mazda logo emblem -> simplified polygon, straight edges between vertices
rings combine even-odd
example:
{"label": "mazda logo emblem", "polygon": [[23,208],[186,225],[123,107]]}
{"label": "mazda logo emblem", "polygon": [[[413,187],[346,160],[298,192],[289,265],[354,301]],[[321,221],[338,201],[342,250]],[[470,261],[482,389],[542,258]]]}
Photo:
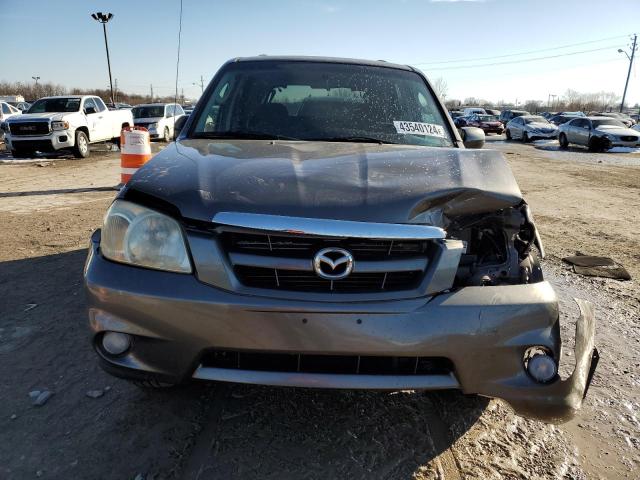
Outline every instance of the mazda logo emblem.
{"label": "mazda logo emblem", "polygon": [[317,252],[313,260],[314,270],[319,277],[330,280],[338,280],[346,278],[352,272],[354,264],[353,256],[347,250],[340,248],[326,248]]}

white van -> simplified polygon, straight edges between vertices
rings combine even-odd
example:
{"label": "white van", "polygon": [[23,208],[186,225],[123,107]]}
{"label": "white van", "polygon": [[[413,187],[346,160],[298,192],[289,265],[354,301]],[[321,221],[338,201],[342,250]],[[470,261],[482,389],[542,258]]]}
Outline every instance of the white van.
{"label": "white van", "polygon": [[472,108],[464,108],[463,112],[464,116],[468,116],[474,114],[480,114],[484,115],[487,114],[487,113],[484,108],[474,107],[470,107]]}

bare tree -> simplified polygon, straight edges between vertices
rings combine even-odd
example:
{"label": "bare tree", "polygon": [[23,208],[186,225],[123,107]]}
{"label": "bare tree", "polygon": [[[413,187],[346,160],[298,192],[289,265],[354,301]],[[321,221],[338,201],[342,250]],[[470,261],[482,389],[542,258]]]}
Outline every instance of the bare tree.
{"label": "bare tree", "polygon": [[435,92],[441,99],[445,98],[448,92],[448,87],[447,83],[444,79],[443,77],[438,77],[433,83],[433,87],[435,91]]}

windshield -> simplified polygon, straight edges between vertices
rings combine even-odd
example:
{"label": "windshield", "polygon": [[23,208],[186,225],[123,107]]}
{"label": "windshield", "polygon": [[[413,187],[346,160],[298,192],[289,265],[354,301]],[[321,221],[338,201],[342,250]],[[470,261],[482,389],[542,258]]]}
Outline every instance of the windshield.
{"label": "windshield", "polygon": [[434,146],[453,146],[448,126],[421,76],[414,72],[374,66],[312,62],[271,61],[267,62],[240,62],[228,65],[207,99],[189,136],[205,138],[268,138],[298,140],[373,142]]}
{"label": "windshield", "polygon": [[621,121],[613,119],[599,119],[597,120],[592,120],[593,128],[597,128],[601,126],[612,126],[616,127],[627,128],[626,127]]}
{"label": "windshield", "polygon": [[51,98],[38,100],[29,108],[28,113],[53,113],[62,112],[66,113],[79,111],[80,107],[80,98],[76,97],[69,98]]}
{"label": "windshield", "polygon": [[478,117],[479,121],[484,122],[498,121],[498,117],[495,115],[478,115]]}
{"label": "windshield", "polygon": [[132,109],[132,114],[134,119],[143,118],[147,118],[164,117],[164,105],[158,106],[137,106]]}
{"label": "windshield", "polygon": [[537,123],[549,123],[544,117],[540,116],[535,116],[527,118],[526,117],[525,122],[526,124]]}

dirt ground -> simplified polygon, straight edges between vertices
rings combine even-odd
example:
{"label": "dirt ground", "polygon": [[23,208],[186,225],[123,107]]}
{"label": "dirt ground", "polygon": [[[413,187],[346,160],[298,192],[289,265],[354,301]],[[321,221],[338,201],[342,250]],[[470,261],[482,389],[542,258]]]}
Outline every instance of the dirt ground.
{"label": "dirt ground", "polygon": [[[597,306],[597,341],[602,359],[582,412],[568,424],[552,426],[515,417],[503,402],[454,393],[415,393],[338,392],[221,384],[199,384],[164,392],[146,392],[100,371],[89,343],[80,281],[89,233],[99,226],[119,179],[118,153],[102,150],[86,160],[57,159],[53,161],[17,162],[0,153],[0,479],[46,478],[125,479],[329,478],[456,479],[468,478],[605,479],[640,478],[640,387],[640,289],[638,285],[640,250],[640,154],[593,154],[580,150],[561,152],[551,143],[524,145],[492,137],[487,147],[504,151],[535,215],[548,255],[543,268],[559,294],[563,311],[563,339],[571,346],[572,323],[578,313],[572,297],[587,298]],[[559,259],[576,251],[612,257],[626,267],[634,278],[631,282],[575,276]],[[42,406],[33,406],[29,392],[47,389],[55,394]],[[564,348],[565,373],[571,369],[571,348]],[[97,390],[97,399],[86,395]]]}

